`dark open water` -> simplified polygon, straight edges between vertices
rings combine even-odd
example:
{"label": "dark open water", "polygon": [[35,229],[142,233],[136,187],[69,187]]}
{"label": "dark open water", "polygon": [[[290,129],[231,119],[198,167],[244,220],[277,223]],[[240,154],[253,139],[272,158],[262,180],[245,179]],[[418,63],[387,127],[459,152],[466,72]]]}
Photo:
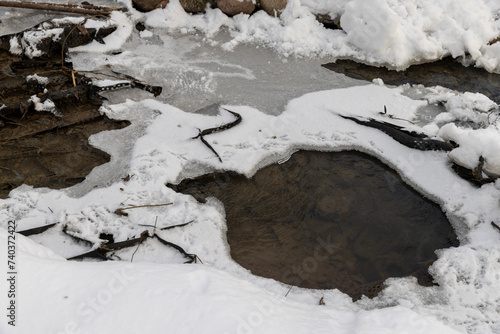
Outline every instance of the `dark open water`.
{"label": "dark open water", "polygon": [[449,221],[438,206],[425,198],[402,182],[398,175],[379,161],[365,154],[354,152],[329,153],[325,152],[297,152],[286,163],[269,166],[257,172],[252,179],[233,173],[219,173],[206,175],[194,180],[185,180],[176,187],[179,191],[194,195],[199,201],[212,196],[222,201],[225,207],[228,229],[227,236],[233,259],[256,275],[272,278],[285,283],[307,288],[324,289],[337,288],[357,300],[363,294],[373,297],[380,289],[381,283],[388,277],[416,276],[422,285],[432,285],[432,278],[428,275],[427,268],[436,258],[434,250],[459,245]]}

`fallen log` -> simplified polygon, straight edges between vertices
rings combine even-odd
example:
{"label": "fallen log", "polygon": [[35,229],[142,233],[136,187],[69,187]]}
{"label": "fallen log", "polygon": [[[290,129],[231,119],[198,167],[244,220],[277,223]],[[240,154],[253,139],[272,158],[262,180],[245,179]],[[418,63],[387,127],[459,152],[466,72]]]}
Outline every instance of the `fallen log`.
{"label": "fallen log", "polygon": [[12,1],[0,1],[0,7],[8,7],[28,9],[42,10],[63,12],[90,15],[110,15],[114,11],[120,11],[125,12],[128,10],[125,8],[110,7],[87,5],[82,4],[80,5],[65,4],[43,3]]}

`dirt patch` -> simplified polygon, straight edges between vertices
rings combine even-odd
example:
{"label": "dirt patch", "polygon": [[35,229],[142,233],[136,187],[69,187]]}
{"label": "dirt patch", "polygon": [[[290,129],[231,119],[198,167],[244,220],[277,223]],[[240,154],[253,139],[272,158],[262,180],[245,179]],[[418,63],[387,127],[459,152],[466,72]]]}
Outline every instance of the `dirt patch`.
{"label": "dirt patch", "polygon": [[[1,118],[0,137],[0,198],[6,198],[12,189],[22,184],[57,189],[80,183],[93,168],[109,161],[109,155],[88,145],[88,136],[106,130],[120,129],[127,126],[128,122],[114,121],[99,113],[100,101],[75,96],[55,102],[59,116],[47,111],[37,111],[27,108],[23,110],[22,104],[29,100],[31,96],[36,94],[38,88],[26,83],[26,76],[36,74],[48,78],[50,82],[45,86],[49,91],[64,90],[73,87],[73,80],[70,74],[61,73],[60,56],[47,57],[41,60],[31,60],[10,54],[6,51],[0,50],[0,103],[8,106],[21,105],[20,111],[5,115]],[[65,67],[71,66],[66,62]]]}
{"label": "dirt patch", "polygon": [[433,285],[432,278],[428,273],[428,266],[436,260],[435,250],[459,245],[454,231],[439,207],[403,183],[397,174],[379,161],[367,155],[354,152],[329,153],[321,152],[297,152],[286,163],[269,166],[259,171],[250,179],[235,173],[216,173],[185,181],[171,188],[192,195],[202,202],[208,197],[216,197],[224,204],[228,229],[227,238],[233,259],[256,275],[272,278],[289,284],[307,288],[324,289],[337,288],[358,300],[363,294],[372,297],[381,289],[384,280],[390,277],[416,276],[421,285]]}

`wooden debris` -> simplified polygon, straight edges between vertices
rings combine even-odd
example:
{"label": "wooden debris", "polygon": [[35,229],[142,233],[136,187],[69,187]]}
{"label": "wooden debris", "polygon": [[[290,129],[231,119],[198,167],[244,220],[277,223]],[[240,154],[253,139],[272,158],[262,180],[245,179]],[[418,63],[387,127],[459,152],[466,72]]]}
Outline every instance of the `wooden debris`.
{"label": "wooden debris", "polygon": [[462,178],[467,180],[473,184],[479,187],[485,184],[495,182],[496,178],[494,178],[487,176],[485,178],[483,171],[484,161],[485,163],[484,157],[480,156],[478,166],[473,169],[470,169],[462,166],[453,161],[452,169]]}
{"label": "wooden debris", "polygon": [[[161,94],[162,87],[156,86],[152,86],[144,84],[131,82],[132,83],[124,83],[116,85],[105,86],[101,87],[86,83],[76,85],[74,73],[72,70],[71,75],[74,87],[67,89],[52,91],[45,93],[39,93],[38,97],[41,103],[50,100],[54,102],[67,101],[89,101],[99,105],[102,103],[102,97],[96,93],[124,88],[138,88],[157,95]],[[14,105],[0,107],[0,119],[11,121],[9,117],[11,115],[32,111],[36,108],[34,102],[31,100]]]}
{"label": "wooden debris", "polygon": [[109,7],[89,5],[81,4],[79,5],[67,4],[43,3],[22,1],[0,1],[0,7],[4,7],[21,8],[27,9],[42,10],[64,12],[89,15],[102,15],[106,16],[110,15],[114,11],[120,11],[125,12],[128,10],[125,8]]}
{"label": "wooden debris", "polygon": [[133,262],[133,258],[143,240],[144,240],[149,236],[149,232],[146,230],[142,232],[140,238],[141,239],[138,244],[136,249],[132,255],[131,258],[131,262]]}
{"label": "wooden debris", "polygon": [[[115,251],[125,248],[134,246],[139,245],[148,238],[155,238],[163,244],[170,247],[174,248],[189,260],[184,263],[197,263],[198,259],[202,263],[203,263],[199,257],[195,254],[188,253],[181,247],[160,237],[156,234],[150,235],[148,231],[146,230],[141,233],[140,238],[130,239],[125,241],[109,244],[103,244],[98,248],[89,252],[76,256],[67,259],[70,260],[80,260],[84,258],[93,258],[105,260],[110,260],[110,257],[107,256],[108,252]],[[76,237],[68,233],[68,235],[79,240],[89,241]],[[131,262],[133,259],[133,255],[132,256]],[[137,251],[137,248],[136,250],[133,254]]]}
{"label": "wooden debris", "polygon": [[[400,120],[408,122],[412,124],[416,124],[415,123],[409,120],[397,117],[393,116],[395,115],[389,114],[387,112],[387,108],[385,104],[384,107],[384,111],[378,113],[381,115],[387,116],[392,119]],[[415,133],[414,131],[413,133]]]}
{"label": "wooden debris", "polygon": [[496,224],[496,223],[492,221],[491,224],[494,228],[496,228],[500,233],[500,226]]}
{"label": "wooden debris", "polygon": [[192,138],[193,139],[217,132],[227,130],[239,124],[242,120],[242,119],[241,115],[237,113],[224,108],[221,108],[232,114],[236,117],[236,120],[232,122],[217,127],[206,129],[200,132],[197,136]]}
{"label": "wooden debris", "polygon": [[199,135],[199,137],[203,144],[209,148],[217,157],[222,164],[222,160],[220,156],[215,150],[204,138],[204,137]]}
{"label": "wooden debris", "polygon": [[294,286],[292,284],[289,289],[285,295],[286,298]]}
{"label": "wooden debris", "polygon": [[126,177],[122,178],[123,183],[124,182],[128,182],[131,178],[132,176],[133,178],[134,174],[130,175],[129,173]]}
{"label": "wooden debris", "polygon": [[200,129],[199,133],[196,137],[192,137],[191,139],[195,139],[200,138],[200,139],[204,145],[208,147],[217,157],[222,164],[222,159],[212,146],[204,139],[204,136],[210,134],[217,132],[218,132],[229,129],[239,124],[242,120],[242,119],[241,115],[235,112],[222,108],[232,114],[236,117],[236,120],[232,122],[217,127],[206,129],[202,131]]}
{"label": "wooden debris", "polygon": [[74,235],[70,232],[68,232],[67,227],[67,225],[65,225],[62,230],[63,233],[74,239],[78,242],[82,242],[91,246],[95,245],[94,244],[93,242],[79,237],[75,235]]}
{"label": "wooden debris", "polygon": [[156,234],[152,235],[154,237],[160,241],[163,245],[169,246],[175,249],[185,256],[186,257],[190,259],[184,263],[196,263],[198,259],[202,263],[203,263],[196,254],[190,254],[186,252],[183,248],[175,244],[165,240],[160,237]]}
{"label": "wooden debris", "polygon": [[385,122],[381,122],[373,119],[364,120],[359,118],[340,115],[342,118],[354,121],[359,124],[377,129],[385,133],[401,144],[411,148],[425,151],[432,150],[450,151],[455,148],[451,143],[441,141],[428,138],[423,134],[412,131],[403,130],[403,128],[393,124]]}
{"label": "wooden debris", "polygon": [[50,224],[43,226],[34,228],[21,231],[18,231],[16,232],[24,236],[29,236],[42,233],[51,228],[52,227],[53,227],[58,223],[52,223],[54,224]]}
{"label": "wooden debris", "polygon": [[117,209],[114,213],[120,215],[125,216],[129,215],[125,213],[122,211],[126,210],[138,208],[151,207],[155,207],[172,205],[174,203],[165,203],[163,204],[145,205],[137,206],[133,206],[125,208],[121,208]]}
{"label": "wooden debris", "polygon": [[[161,228],[158,228],[158,230],[162,230],[161,231],[185,226],[195,221],[193,220],[190,221],[186,223],[170,226],[165,227]],[[139,226],[152,227],[156,229],[156,225],[152,226],[154,225],[140,224],[138,224]]]}

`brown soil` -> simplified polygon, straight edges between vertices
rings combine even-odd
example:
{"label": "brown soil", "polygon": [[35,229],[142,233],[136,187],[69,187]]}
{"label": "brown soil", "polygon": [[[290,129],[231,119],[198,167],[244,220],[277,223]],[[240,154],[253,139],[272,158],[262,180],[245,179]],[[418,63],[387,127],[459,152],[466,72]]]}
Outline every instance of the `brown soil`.
{"label": "brown soil", "polygon": [[[3,123],[0,129],[0,198],[5,198],[11,190],[22,184],[59,189],[81,182],[93,168],[109,161],[109,155],[88,145],[88,136],[106,130],[118,129],[128,126],[127,122],[114,121],[99,113],[100,104],[83,98],[76,97],[57,102],[56,107],[63,117],[58,117],[50,112],[29,110],[7,115],[9,117],[0,119]],[[50,78],[50,83],[45,87],[50,91],[69,89],[73,86],[72,78],[63,74],[60,70],[60,56],[46,58],[42,61],[32,62],[29,68],[24,68],[23,64],[28,64],[27,60],[4,51],[0,50],[0,103],[10,106],[25,102],[35,93],[25,83],[25,76],[35,74]]]}

